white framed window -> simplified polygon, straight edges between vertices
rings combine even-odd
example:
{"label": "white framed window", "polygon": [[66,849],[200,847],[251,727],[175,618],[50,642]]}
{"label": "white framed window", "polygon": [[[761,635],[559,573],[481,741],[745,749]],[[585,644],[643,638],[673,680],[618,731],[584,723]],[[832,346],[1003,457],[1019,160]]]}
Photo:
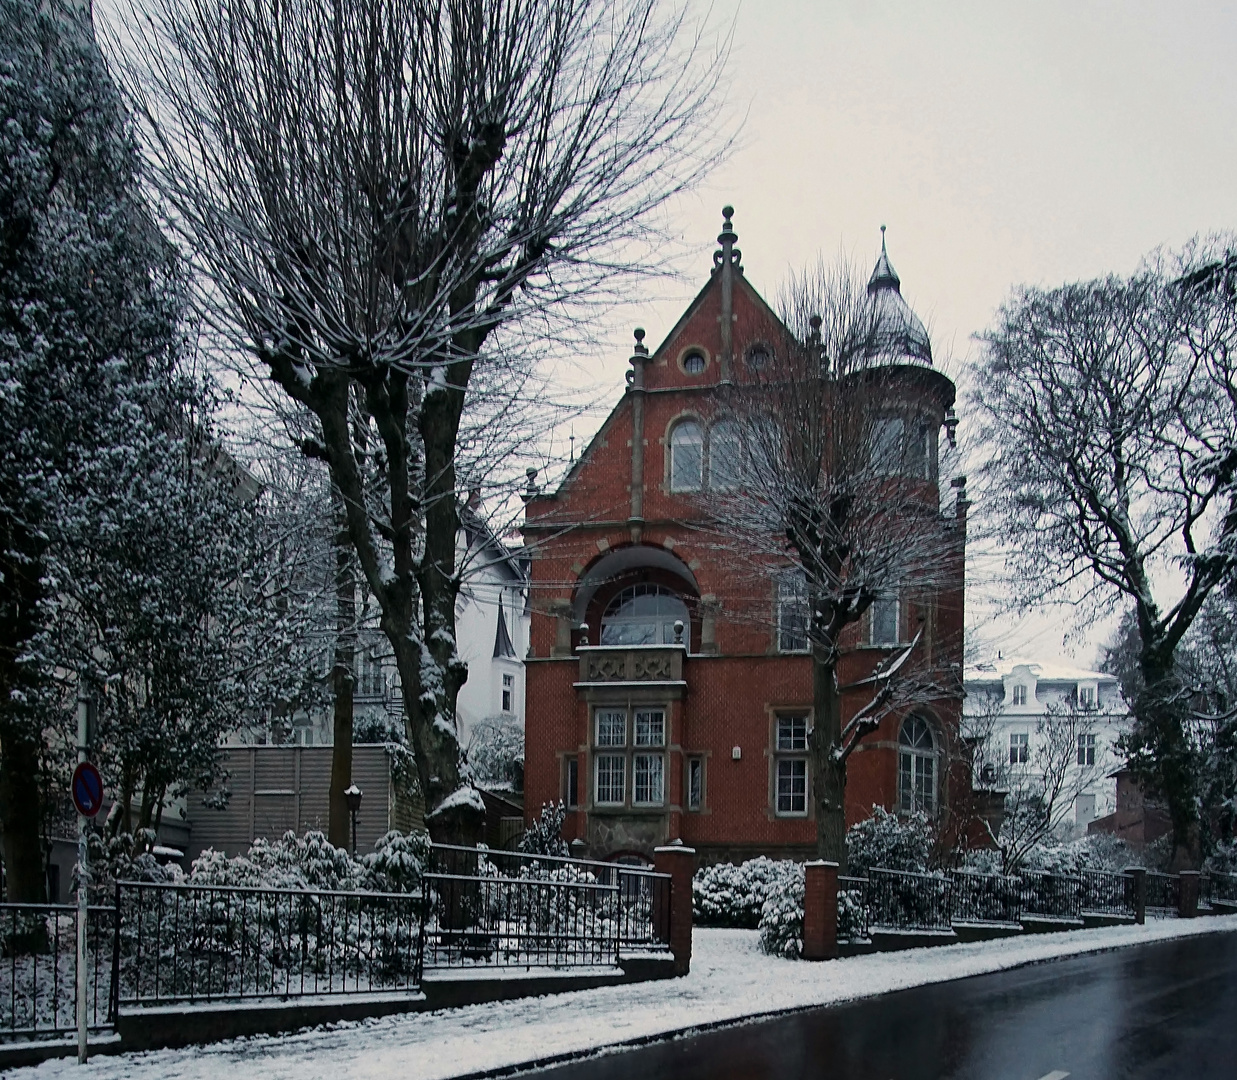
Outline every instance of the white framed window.
{"label": "white framed window", "polygon": [[698,811],[703,807],[704,778],[704,759],[700,757],[688,757],[687,762],[687,775],[686,779],[687,801],[687,810]]}
{"label": "white framed window", "polygon": [[598,754],[595,759],[595,802],[600,805],[623,805],[625,801],[625,778],[626,756],[619,754]]}
{"label": "white framed window", "polygon": [[704,456],[704,438],[700,423],[686,419],[675,426],[670,437],[670,487],[672,491],[698,491],[702,487]]}
{"label": "white framed window", "polygon": [[1096,762],[1097,740],[1095,734],[1079,734],[1077,738],[1077,765],[1082,766],[1094,766]]}
{"label": "white framed window", "polygon": [[1025,706],[1027,702],[1027,687],[1023,684],[1017,684],[1013,687],[1012,694],[1012,703],[1016,706]]}
{"label": "white framed window", "polygon": [[807,808],[807,760],[798,758],[780,758],[777,762],[777,778],[776,811],[779,816],[806,816]]}
{"label": "white framed window", "polygon": [[713,425],[709,433],[708,462],[708,485],[711,490],[727,491],[739,488],[742,478],[742,441],[740,427],[734,420],[723,420]]}
{"label": "white framed window", "polygon": [[621,747],[626,745],[626,733],[627,715],[626,710],[597,710],[595,715],[596,729],[596,745],[600,747]]}
{"label": "white framed window", "polygon": [[809,651],[810,645],[808,630],[808,602],[806,580],[802,571],[794,568],[779,575],[777,589],[777,641],[778,651],[784,653],[800,653]]}
{"label": "white framed window", "polygon": [[937,772],[937,755],[935,741],[929,725],[923,717],[916,715],[904,719],[899,732],[899,809],[906,813],[921,811],[933,815],[936,807]]}
{"label": "white framed window", "polygon": [[[664,805],[666,757],[664,750],[667,739],[667,714],[664,708],[641,708],[630,711],[625,708],[599,708],[594,713],[594,740],[596,749],[594,771],[594,804],[601,806],[627,806],[629,794],[631,806],[648,807]],[[627,775],[631,776],[630,793],[627,786]]]}
{"label": "white framed window", "polygon": [[682,623],[683,643],[690,648],[690,613],[682,597],[661,585],[643,583],[625,587],[611,599],[602,616],[601,645],[675,644],[676,640],[675,623]]}
{"label": "white framed window", "polygon": [[1029,735],[1025,733],[1012,733],[1009,738],[1009,761],[1011,765],[1026,764],[1029,760]]}
{"label": "white framed window", "polygon": [[934,474],[933,443],[932,432],[927,422],[921,418],[914,423],[908,445],[907,475],[917,479],[931,480]]}
{"label": "white framed window", "polygon": [[664,745],[665,739],[665,714],[663,710],[640,710],[635,713],[635,745],[639,747],[659,747]]}
{"label": "white framed window", "polygon": [[808,763],[806,753],[808,746],[808,719],[805,713],[777,715],[775,727],[775,811],[778,816],[807,816]]}
{"label": "white framed window", "polygon": [[514,684],[514,676],[511,674],[502,674],[501,704],[502,712],[513,712]]}
{"label": "white framed window", "polygon": [[1079,706],[1083,709],[1090,709],[1095,708],[1097,695],[1095,687],[1080,687],[1078,691],[1078,700]]}
{"label": "white framed window", "polygon": [[664,770],[665,760],[662,754],[644,754],[636,753],[634,757],[633,803],[638,806],[660,806],[664,801]]}
{"label": "white framed window", "polygon": [[873,602],[869,610],[870,644],[878,646],[896,645],[900,639],[899,626],[900,618],[899,601],[895,598],[879,598]]}

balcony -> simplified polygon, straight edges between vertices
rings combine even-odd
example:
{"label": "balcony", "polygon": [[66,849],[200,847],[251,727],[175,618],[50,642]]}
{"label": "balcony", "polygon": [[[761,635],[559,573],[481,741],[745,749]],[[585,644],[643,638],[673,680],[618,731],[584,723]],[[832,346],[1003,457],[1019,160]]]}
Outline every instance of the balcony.
{"label": "balcony", "polygon": [[577,650],[580,666],[577,689],[596,689],[610,687],[656,687],[660,689],[685,687],[683,670],[686,648],[681,644],[666,645],[618,646],[580,646]]}

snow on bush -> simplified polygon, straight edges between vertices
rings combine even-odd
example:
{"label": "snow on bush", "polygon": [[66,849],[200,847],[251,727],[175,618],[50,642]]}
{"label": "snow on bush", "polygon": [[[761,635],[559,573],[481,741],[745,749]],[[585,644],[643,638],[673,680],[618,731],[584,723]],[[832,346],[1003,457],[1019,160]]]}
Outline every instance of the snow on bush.
{"label": "snow on bush", "polygon": [[721,863],[699,870],[693,880],[693,919],[703,925],[743,928],[756,928],[760,923],[762,910],[766,899],[786,881],[797,873],[801,876],[803,871],[793,861],[775,861],[762,856],[739,865]]}
{"label": "snow on bush", "polygon": [[[1147,851],[1137,852],[1124,841],[1109,833],[1086,834],[1074,840],[1063,842],[1043,842],[1030,849],[1017,869],[1028,871],[1073,875],[1084,869],[1117,872],[1127,867],[1148,865]],[[982,873],[999,874],[1003,872],[1000,851],[970,851],[965,858],[965,868]]]}
{"label": "snow on bush", "polygon": [[534,855],[566,856],[570,853],[568,847],[562,836],[562,829],[566,815],[566,806],[561,801],[557,804],[551,803],[543,804],[539,817],[532,822],[517,844],[517,850],[522,853]]}
{"label": "snow on bush", "polygon": [[791,863],[793,870],[783,876],[763,904],[759,921],[760,946],[765,953],[790,959],[797,959],[802,953],[805,895],[805,873],[802,865]]}
{"label": "snow on bush", "polygon": [[874,804],[871,817],[852,826],[846,835],[848,876],[863,877],[873,867],[902,871],[925,872],[928,867],[935,837],[930,821],[924,813],[917,812],[904,818]]}

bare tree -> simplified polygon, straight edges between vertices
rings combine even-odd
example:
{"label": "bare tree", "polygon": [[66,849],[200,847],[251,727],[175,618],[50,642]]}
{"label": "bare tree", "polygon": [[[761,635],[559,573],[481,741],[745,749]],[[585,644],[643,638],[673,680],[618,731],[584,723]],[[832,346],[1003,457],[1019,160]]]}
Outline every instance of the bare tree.
{"label": "bare tree", "polygon": [[593,302],[654,256],[652,213],[717,160],[715,92],[724,56],[708,50],[681,12],[666,14],[655,0],[224,0],[156,0],[129,18],[116,43],[130,89],[141,104],[163,207],[198,259],[205,309],[318,424],[317,445],[346,509],[348,534],[394,653],[408,718],[408,736],[434,834],[457,837],[475,834],[484,806],[462,771],[455,721],[456,695],[467,674],[454,642],[459,436],[469,410],[489,394],[510,395],[536,366],[539,345],[585,298]]}
{"label": "bare tree", "polygon": [[985,701],[966,718],[964,733],[973,746],[972,768],[986,789],[1004,792],[1004,808],[997,827],[989,816],[974,815],[985,827],[990,841],[1001,853],[1003,874],[1015,874],[1035,847],[1063,830],[1078,798],[1104,776],[1103,758],[1079,751],[1082,739],[1096,732],[1096,714],[1074,702],[1049,705],[1036,722],[1034,736],[1028,739],[1025,750],[1007,748],[994,736],[1003,707],[998,701]]}
{"label": "bare tree", "polygon": [[[937,598],[944,589],[961,590],[963,535],[959,521],[942,518],[938,488],[937,434],[954,399],[952,382],[908,352],[927,343],[905,339],[912,326],[894,319],[879,289],[865,287],[854,269],[841,262],[834,268],[819,267],[792,281],[783,300],[784,321],[798,340],[723,394],[723,408],[735,415],[742,433],[732,482],[714,483],[708,502],[722,533],[732,539],[736,566],[797,599],[780,607],[778,634],[798,636],[812,655],[814,727],[809,742],[819,850],[822,857],[845,863],[845,793],[847,761],[860,742],[894,712],[950,697],[960,699],[959,672],[940,663],[949,652],[936,620]],[[858,643],[860,621],[881,601],[899,603],[902,614],[888,639],[874,636],[888,648],[849,685],[839,683],[839,663]],[[922,619],[908,644],[899,628],[916,626],[909,609]]]}
{"label": "bare tree", "polygon": [[1131,765],[1153,792],[1164,796],[1172,820],[1176,866],[1198,865],[1200,854],[1195,758],[1187,727],[1188,702],[1175,665],[1176,650],[1214,588],[1232,571],[1237,522],[1232,486],[1237,462],[1237,386],[1232,367],[1237,351],[1237,313],[1224,291],[1188,277],[1195,269],[1217,265],[1213,244],[1194,244],[1178,257],[1157,256],[1129,280],[1114,277],[1047,290],[1023,288],[1000,311],[996,327],[987,333],[976,395],[991,456],[985,471],[985,501],[991,526],[1015,576],[1020,603],[1074,599],[1083,618],[1122,603],[1132,606],[1139,636],[1140,691],[1133,702],[1135,726],[1125,745]]}

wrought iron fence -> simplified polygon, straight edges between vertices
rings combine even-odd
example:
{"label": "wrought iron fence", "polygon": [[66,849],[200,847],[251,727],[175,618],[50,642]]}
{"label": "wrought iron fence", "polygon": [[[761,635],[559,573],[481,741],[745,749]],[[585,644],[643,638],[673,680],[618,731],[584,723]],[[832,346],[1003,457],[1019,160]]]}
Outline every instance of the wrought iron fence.
{"label": "wrought iron fence", "polygon": [[209,886],[126,882],[117,885],[117,908],[120,919],[116,958],[119,1004],[152,1004],[348,993],[362,991],[406,991],[419,986],[421,966],[420,920],[422,897],[417,894]]}
{"label": "wrought iron fence", "polygon": [[951,921],[955,923],[1018,925],[1021,917],[1021,892],[1019,879],[1011,876],[982,874],[968,871],[952,871],[950,875],[951,883]]}
{"label": "wrought iron fence", "polygon": [[1233,875],[1215,872],[1204,873],[1200,889],[1200,899],[1210,904],[1217,902],[1227,905],[1237,905],[1237,875]]}
{"label": "wrought iron fence", "polygon": [[426,896],[425,927],[425,966],[557,967],[611,965],[634,952],[668,952],[670,936],[670,877],[638,866],[435,844],[423,882]]}
{"label": "wrought iron fence", "polygon": [[1180,895],[1180,880],[1178,876],[1147,870],[1146,875],[1146,906],[1149,911],[1154,910],[1154,914],[1160,917],[1176,915],[1179,911]]}
{"label": "wrought iron fence", "polygon": [[838,940],[843,941],[863,941],[870,938],[868,915],[867,891],[869,883],[868,878],[838,876]]}
{"label": "wrought iron fence", "polygon": [[1079,878],[1072,875],[1061,875],[1044,872],[1025,871],[1020,874],[1022,911],[1023,916],[1080,921],[1082,917],[1082,890]]}
{"label": "wrought iron fence", "polygon": [[[77,914],[76,906],[5,903],[0,904],[0,1040],[62,1036],[76,1030]],[[87,921],[87,1025],[92,1032],[110,1028],[114,1020],[113,989],[113,957],[116,940],[116,911],[109,906],[90,906]]]}
{"label": "wrought iron fence", "polygon": [[1078,872],[1082,913],[1124,917],[1133,917],[1137,913],[1133,877],[1123,873],[1088,869]]}
{"label": "wrought iron fence", "polygon": [[950,878],[944,875],[893,871],[880,868],[871,868],[868,873],[868,910],[869,924],[872,928],[915,931],[947,931],[951,928]]}

